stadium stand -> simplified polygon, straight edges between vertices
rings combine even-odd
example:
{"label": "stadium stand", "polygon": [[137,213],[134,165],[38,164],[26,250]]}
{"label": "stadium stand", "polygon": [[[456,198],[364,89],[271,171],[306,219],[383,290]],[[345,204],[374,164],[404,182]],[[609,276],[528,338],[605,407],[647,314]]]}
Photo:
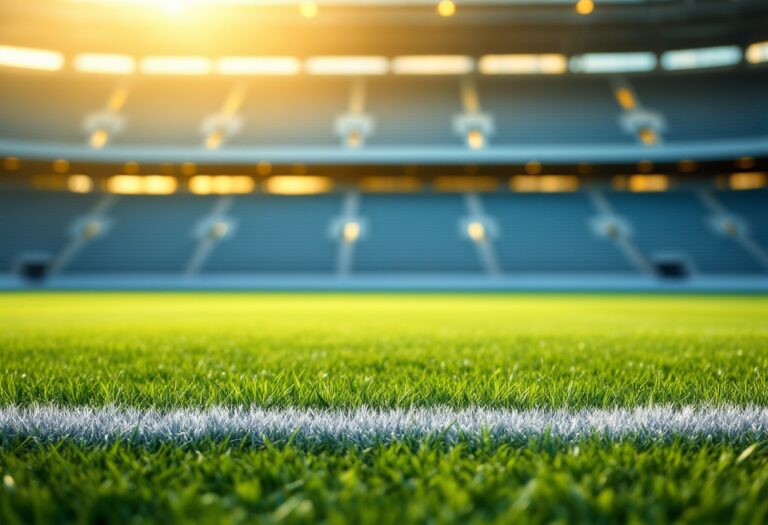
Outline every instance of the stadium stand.
{"label": "stadium stand", "polygon": [[98,197],[93,194],[85,195],[55,192],[35,192],[12,190],[0,191],[0,266],[2,273],[22,272],[21,266],[26,258],[50,264],[75,234],[70,229],[78,217],[82,215],[96,203]]}
{"label": "stadium stand", "polygon": [[650,261],[675,260],[686,266],[690,272],[726,274],[758,273],[764,271],[734,240],[715,232],[710,223],[707,211],[691,192],[674,191],[666,193],[632,194],[615,193],[608,196],[618,213],[627,218],[633,229],[633,237],[640,249]]}
{"label": "stadium stand", "polygon": [[330,223],[341,212],[341,197],[337,194],[311,196],[259,196],[235,197],[228,215],[233,223],[233,236],[229,239],[225,239],[217,246],[204,268],[205,272],[215,273],[228,272],[242,273],[257,272],[282,273],[333,273],[337,245],[330,232]]}
{"label": "stadium stand", "polygon": [[355,253],[353,272],[368,273],[415,272],[453,273],[481,272],[481,265],[470,240],[463,235],[460,227],[462,218],[467,214],[461,195],[364,195],[359,212],[367,223],[367,235],[360,241]]}
{"label": "stadium stand", "polygon": [[[217,197],[182,194],[163,196],[119,196],[19,190],[0,192],[0,199],[4,212],[0,227],[0,263],[5,274],[20,274],[24,261],[40,263],[62,275],[184,275],[202,245],[211,240],[204,257],[194,265],[194,273],[206,275],[269,275],[292,274],[331,276],[339,272],[341,238],[334,228],[344,218],[345,193],[299,196],[258,195]],[[501,192],[476,195],[483,216],[473,218],[467,195],[424,192],[413,194],[363,194],[351,218],[361,224],[360,236],[353,239],[350,275],[483,275],[497,270],[504,275],[640,275],[643,271],[612,239],[594,226],[599,214],[586,191],[563,194],[517,194]],[[684,273],[699,275],[761,275],[768,270],[740,240],[739,234],[714,227],[713,215],[699,199],[700,188],[659,193],[604,192],[617,218],[629,227],[628,235],[653,271],[671,260],[684,266]],[[766,246],[768,190],[716,193],[715,198],[763,252]],[[488,238],[473,239],[466,230],[470,220],[484,221]],[[482,244],[490,248],[496,266],[489,268],[481,255]],[[82,233],[96,221],[99,227],[86,238]],[[67,259],[56,265],[64,253]]]}
{"label": "stadium stand", "polygon": [[[126,119],[124,129],[114,137],[115,145],[159,144],[195,146],[202,143],[204,138],[200,130],[202,121],[206,114],[217,112],[225,99],[229,85],[220,81],[204,81],[195,84],[194,88],[179,89],[178,83],[162,78],[150,78],[132,85],[123,110]],[[109,92],[96,100],[96,109],[106,103],[109,96]]]}
{"label": "stadium stand", "polygon": [[[243,126],[241,133],[234,135],[231,141],[231,145],[275,145],[286,144],[336,146],[342,140],[335,134],[334,125],[335,118],[346,110],[350,81],[345,78],[321,78],[312,79],[310,92],[307,85],[292,79],[268,79],[255,85],[251,85],[242,107]],[[225,99],[223,95],[219,104]]]}
{"label": "stadium stand", "polygon": [[[136,275],[205,280],[225,276],[319,276],[333,282],[382,276],[459,279],[480,277],[491,283],[518,276],[613,279],[612,286],[674,276],[759,279],[768,290],[768,226],[765,212],[768,171],[768,12],[762,0],[637,0],[598,2],[499,0],[452,5],[450,14],[427,2],[406,6],[399,2],[327,2],[309,17],[283,2],[174,3],[176,14],[125,5],[115,17],[86,2],[49,2],[38,10],[27,3],[0,0],[0,11],[16,30],[0,39],[0,270],[6,276],[48,274],[51,279]],[[131,42],[110,42],[110,34],[122,34],[150,21],[145,34]],[[259,45],[235,35],[259,34]]]}
{"label": "stadium stand", "polygon": [[167,199],[159,196],[120,196],[106,214],[106,232],[86,244],[67,266],[60,270],[69,273],[181,273],[187,260],[192,256],[196,244],[195,227],[200,219],[212,208],[213,198],[205,196],[177,195]]}
{"label": "stadium stand", "polygon": [[764,190],[760,191],[726,192],[718,192],[716,196],[719,201],[725,206],[728,211],[733,213],[738,217],[744,220],[748,226],[749,233],[762,247],[768,247],[768,192]]}
{"label": "stadium stand", "polygon": [[726,137],[730,138],[759,137],[768,136],[768,103],[764,94],[768,81],[768,74],[761,70],[732,72],[727,75],[721,73],[671,74],[658,78],[650,76],[634,79],[632,83],[640,99],[645,105],[661,112],[666,117],[667,127],[664,137],[666,141],[685,141],[708,140]]}
{"label": "stadium stand", "polygon": [[452,118],[462,111],[459,84],[455,78],[436,78],[380,78],[369,80],[367,94],[367,110],[375,119],[375,130],[368,142],[371,146],[382,145],[462,145],[464,139],[454,131],[451,126]]}
{"label": "stadium stand", "polygon": [[637,271],[609,239],[599,237],[591,227],[590,220],[597,214],[583,193],[538,195],[511,195],[491,194],[483,197],[485,211],[498,222],[499,232],[496,247],[502,269],[507,272],[542,273],[631,273]]}
{"label": "stadium stand", "polygon": [[483,110],[494,116],[496,132],[489,142],[501,145],[536,144],[633,143],[634,138],[623,132],[618,125],[620,109],[615,100],[608,79],[562,78],[528,79],[524,78],[484,78],[479,82],[478,90]]}
{"label": "stadium stand", "polygon": [[114,85],[114,79],[94,78],[85,79],[75,77],[63,78],[57,81],[57,89],[51,89],[50,79],[36,75],[23,72],[15,75],[3,74],[0,88],[0,137],[18,140],[43,141],[52,141],[64,143],[78,143],[83,141],[82,123],[85,116],[99,109],[106,101]]}
{"label": "stadium stand", "polygon": [[[477,92],[481,110],[492,118],[494,130],[487,140],[491,146],[594,145],[628,145],[637,140],[620,126],[621,109],[614,94],[610,77],[555,76],[550,78],[478,77]],[[768,85],[768,73],[760,69],[730,73],[692,72],[632,77],[630,82],[643,106],[660,114],[666,123],[662,139],[671,143],[768,137],[768,107],[763,93]],[[225,142],[232,146],[312,146],[337,147],[342,141],[336,128],[338,118],[347,113],[353,81],[347,78],[288,78],[267,78],[245,85],[243,100],[237,107],[237,128]],[[362,111],[373,119],[373,130],[366,143],[370,146],[460,146],[465,142],[452,123],[463,112],[459,78],[439,77],[382,77],[366,80]],[[0,110],[0,139],[73,143],[85,143],[88,116],[97,115],[108,102],[116,83],[102,78],[62,77],[59,90],[52,92],[47,78],[23,73],[3,76]],[[132,81],[122,112],[122,127],[114,136],[114,146],[198,146],[204,142],[203,123],[219,114],[237,84],[217,78],[193,80],[180,91],[175,82],[161,77]]]}

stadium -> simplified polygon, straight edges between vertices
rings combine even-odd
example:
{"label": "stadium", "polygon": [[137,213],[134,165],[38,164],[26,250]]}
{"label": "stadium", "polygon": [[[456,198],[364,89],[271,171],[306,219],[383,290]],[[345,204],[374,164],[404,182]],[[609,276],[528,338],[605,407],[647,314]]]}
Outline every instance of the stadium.
{"label": "stadium", "polygon": [[768,4],[760,0],[0,0],[0,523],[764,523],[768,517]]}

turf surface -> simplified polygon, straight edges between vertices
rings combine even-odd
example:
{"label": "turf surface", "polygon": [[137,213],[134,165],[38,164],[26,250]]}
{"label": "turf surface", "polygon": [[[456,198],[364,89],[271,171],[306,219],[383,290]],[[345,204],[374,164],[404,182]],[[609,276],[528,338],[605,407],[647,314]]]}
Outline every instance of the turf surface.
{"label": "turf surface", "polygon": [[0,347],[5,358],[0,384],[0,405],[53,402],[73,406],[112,403],[140,407],[232,405],[340,407],[430,405],[512,407],[588,407],[678,404],[768,403],[768,299],[711,297],[469,296],[434,295],[340,296],[312,295],[109,295],[0,295]]}
{"label": "turf surface", "polygon": [[[707,296],[345,295],[132,294],[9,294],[0,296],[0,405],[119,406],[141,408],[232,406],[341,408],[422,406],[577,409],[598,407],[768,405],[768,298]],[[96,446],[68,441],[52,444],[5,436],[0,447],[0,522],[69,521],[169,522],[181,520],[223,522],[470,522],[474,521],[689,522],[765,522],[768,497],[768,441],[749,443],[679,438],[660,443],[617,443],[591,438],[576,446],[547,437],[514,446],[495,443],[449,447],[437,442],[360,449],[330,445],[308,449],[284,442],[253,448],[218,442],[142,447],[119,442]]]}

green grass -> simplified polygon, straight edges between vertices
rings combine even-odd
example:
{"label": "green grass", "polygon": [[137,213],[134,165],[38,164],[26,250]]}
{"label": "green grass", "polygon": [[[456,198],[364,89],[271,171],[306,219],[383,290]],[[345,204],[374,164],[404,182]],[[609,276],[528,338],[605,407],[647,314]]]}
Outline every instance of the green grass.
{"label": "green grass", "polygon": [[[768,297],[681,296],[511,295],[139,294],[40,294],[0,294],[0,405],[50,403],[67,406],[116,404],[139,407],[234,405],[330,407],[464,406],[584,408],[659,404],[768,406]],[[760,442],[744,456],[745,444],[682,442],[648,445],[588,440],[577,447],[544,439],[524,446],[445,447],[433,443],[414,448],[402,444],[368,450],[324,449],[302,450],[288,445],[249,449],[204,442],[195,447],[137,447],[121,444],[92,447],[66,442],[51,445],[4,439],[0,443],[0,523],[96,522],[327,522],[331,523],[614,522],[761,523],[768,519],[768,443]]]}
{"label": "green grass", "polygon": [[142,407],[232,405],[346,407],[365,405],[380,407],[445,404],[455,406],[481,405],[504,407],[592,407],[661,404],[768,404],[768,300],[764,298],[689,297],[493,296],[420,295],[348,296],[306,295],[112,295],[0,295],[0,346],[5,361],[0,376],[0,405],[54,402],[64,405],[100,405],[111,403]]}
{"label": "green grass", "polygon": [[768,455],[764,449],[743,458],[744,449],[723,445],[694,446],[680,443],[645,449],[626,444],[583,443],[571,448],[544,442],[521,448],[499,447],[475,449],[395,446],[339,453],[278,448],[234,450],[224,445],[207,445],[193,450],[167,446],[151,449],[116,446],[94,450],[66,444],[54,448],[24,445],[4,450],[0,461],[14,476],[14,488],[0,488],[0,521],[6,524],[78,521],[84,523],[132,522],[181,523],[313,523],[319,521],[331,523],[531,523],[554,522],[613,523],[764,523],[768,518]]}

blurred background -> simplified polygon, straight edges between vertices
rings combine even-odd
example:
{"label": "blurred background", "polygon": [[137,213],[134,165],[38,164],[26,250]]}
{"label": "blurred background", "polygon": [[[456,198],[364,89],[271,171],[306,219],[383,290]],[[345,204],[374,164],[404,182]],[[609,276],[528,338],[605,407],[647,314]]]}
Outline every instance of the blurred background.
{"label": "blurred background", "polygon": [[768,4],[763,0],[145,0],[0,0],[0,288],[508,289],[670,289],[732,291],[768,291]]}

